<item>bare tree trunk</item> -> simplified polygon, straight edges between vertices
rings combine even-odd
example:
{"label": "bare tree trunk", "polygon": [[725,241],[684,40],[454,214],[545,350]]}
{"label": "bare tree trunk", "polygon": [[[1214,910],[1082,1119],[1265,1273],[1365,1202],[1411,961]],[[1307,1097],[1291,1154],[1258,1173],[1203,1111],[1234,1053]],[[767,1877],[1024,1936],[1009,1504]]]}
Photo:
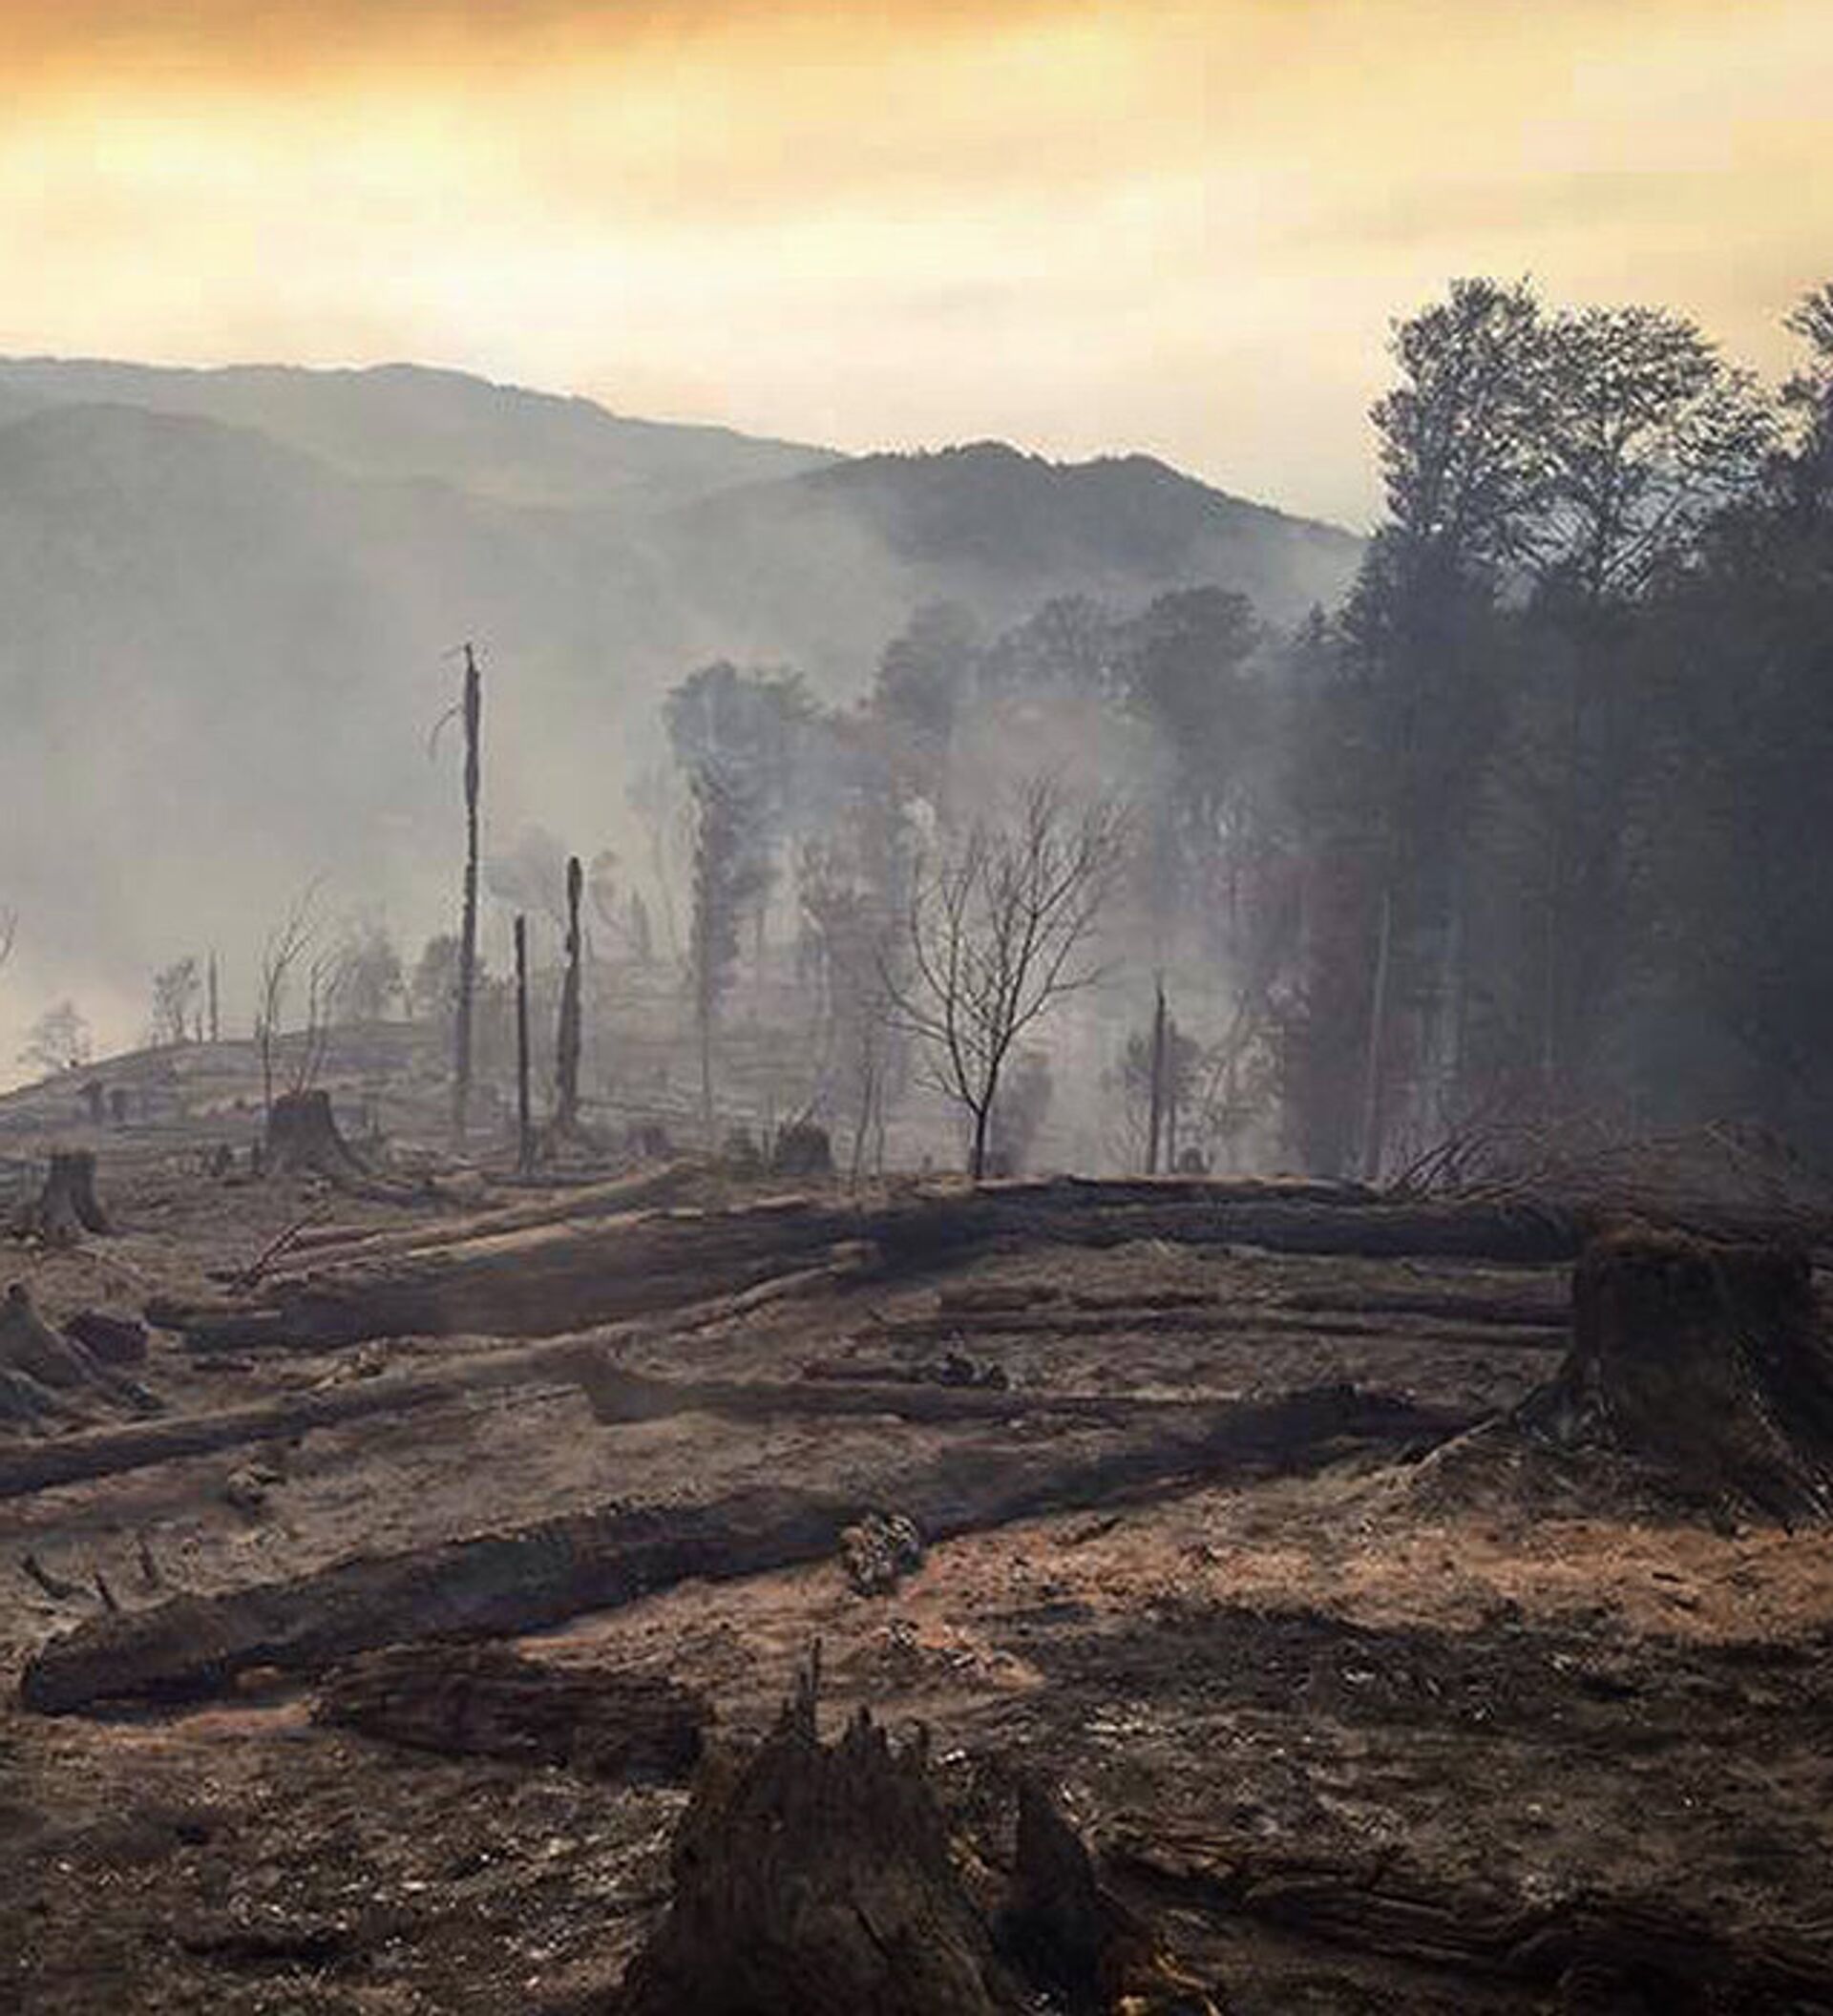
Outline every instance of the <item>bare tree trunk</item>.
{"label": "bare tree trunk", "polygon": [[1380,1171],[1382,1143],[1383,1068],[1387,1028],[1393,926],[1393,891],[1391,875],[1382,889],[1377,956],[1367,1037],[1360,1144],[1363,1180],[1374,1182]]}
{"label": "bare tree trunk", "polygon": [[481,681],[473,646],[468,642],[463,651],[465,667],[462,709],[465,743],[464,782],[467,845],[460,942],[452,1126],[454,1144],[462,1145],[467,1128],[472,1074],[473,1029],[476,954],[480,768]]}
{"label": "bare tree trunk", "polygon": [[554,1130],[557,1137],[570,1136],[578,1130],[579,1082],[581,1039],[581,941],[579,912],[583,874],[578,856],[570,856],[566,872],[567,926],[565,943],[566,966],[562,984],[557,1042],[557,1087]]}
{"label": "bare tree trunk", "polygon": [[514,935],[516,1002],[517,1137],[517,1168],[526,1173],[533,1165],[534,1149],[530,1105],[530,1075],[527,952],[527,923],[525,915],[518,914],[514,920]]}
{"label": "bare tree trunk", "polygon": [[704,1144],[709,1152],[714,1148],[715,1120],[713,1083],[713,1010],[703,984],[697,1008],[702,1119]]}
{"label": "bare tree trunk", "polygon": [[1146,1174],[1158,1174],[1164,1109],[1167,1019],[1166,997],[1161,975],[1155,985],[1155,1003],[1151,1040],[1148,1124],[1146,1156]]}
{"label": "bare tree trunk", "polygon": [[969,1175],[978,1184],[984,1176],[992,1108],[992,1097],[990,1093],[984,1102],[974,1109],[974,1126]]}

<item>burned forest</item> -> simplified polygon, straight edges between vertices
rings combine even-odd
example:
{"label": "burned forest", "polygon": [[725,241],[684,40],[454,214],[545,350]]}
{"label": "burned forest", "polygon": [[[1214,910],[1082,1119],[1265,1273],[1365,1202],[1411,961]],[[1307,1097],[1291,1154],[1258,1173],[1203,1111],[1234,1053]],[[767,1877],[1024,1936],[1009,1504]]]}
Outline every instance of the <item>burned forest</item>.
{"label": "burned forest", "polygon": [[[106,364],[0,345],[0,2009],[247,2016],[1764,2016],[1833,2006],[1833,284],[1771,259],[1720,340],[1703,281],[1626,304],[1558,250],[1578,208],[1668,201],[1662,175],[1531,176],[1539,220],[1458,265],[1520,177],[1495,154],[1436,226],[1393,116],[1329,214],[1300,204],[1244,96],[1231,145],[1269,150],[1250,205],[1193,177],[1221,122],[1211,24],[1141,10],[1008,10],[910,26],[670,8],[613,29],[579,9],[430,10],[403,28],[223,5],[205,36],[101,6],[89,89],[151,60],[183,103],[157,185],[212,194],[201,267],[250,242],[257,187],[315,172],[247,320],[148,319],[146,354],[222,357],[274,326],[317,359],[381,343],[653,388],[655,410],[754,410],[846,447],[628,414],[444,368]],[[1240,8],[1227,71],[1360,107],[1359,66],[1443,109],[1458,35],[1379,52],[1361,32]],[[1171,209],[1242,233],[1238,293],[1182,339]],[[1201,47],[1201,144],[1107,181],[1112,94],[1181,132]],[[1301,516],[1191,477],[1129,442],[1236,443],[1255,491],[1316,500]],[[930,401],[1012,403],[1018,437],[938,449]],[[381,235],[390,192],[423,156],[447,163],[411,238]],[[632,239],[577,237],[576,185],[614,181]],[[878,81],[871,140],[828,99],[855,64]],[[81,119],[50,14],[26,64]],[[107,190],[76,180],[68,212],[125,246]],[[251,165],[246,209],[205,140],[221,118]],[[122,190],[158,118],[109,127]],[[1098,373],[1077,316],[1116,286]],[[1316,121],[1317,178],[1349,144]]]}

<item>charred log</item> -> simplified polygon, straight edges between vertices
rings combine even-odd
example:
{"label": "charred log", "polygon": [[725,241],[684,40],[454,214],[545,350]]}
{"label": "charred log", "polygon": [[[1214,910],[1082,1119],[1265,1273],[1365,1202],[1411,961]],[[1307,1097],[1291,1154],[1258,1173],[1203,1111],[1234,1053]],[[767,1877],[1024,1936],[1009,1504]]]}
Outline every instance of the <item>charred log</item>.
{"label": "charred log", "polygon": [[155,1395],[113,1367],[100,1362],[81,1342],[60,1334],[39,1316],[23,1283],[12,1283],[0,1303],[0,1415],[31,1427],[40,1420],[77,1421],[93,1418],[91,1403],[145,1414],[158,1412],[161,1404]]}
{"label": "charred log", "polygon": [[423,1643],[378,1649],[334,1669],[326,1678],[313,1711],[313,1719],[407,1747],[452,1755],[480,1755],[571,1768],[589,1775],[617,1779],[675,1780],[685,1776],[699,1761],[710,1711],[703,1698],[664,1678],[592,1670],[565,1669],[530,1660],[508,1648],[487,1645]]}
{"label": "charred log", "polygon": [[500,1334],[541,1335],[746,1291],[868,1241],[888,1276],[952,1265],[1015,1241],[1055,1241],[1099,1248],[1153,1237],[1204,1247],[1247,1242],[1295,1251],[1549,1261],[1571,1257],[1579,1228],[1553,1215],[1486,1207],[1369,1205],[1351,1197],[1286,1196],[1273,1186],[1167,1182],[1156,1185],[1056,1183],[999,1185],[924,1192],[866,1212],[825,1198],[791,1197],[726,1212],[672,1211],[583,1224],[573,1220],[280,1277],[231,1319],[240,1329],[220,1334],[217,1315],[194,1326],[200,1342],[241,1341],[279,1330],[304,1344],[333,1345],[380,1335],[481,1330]]}
{"label": "charred log", "polygon": [[110,1700],[206,1696],[253,1668],[309,1673],[373,1647],[431,1636],[489,1637],[539,1629],[586,1610],[614,1607],[687,1579],[738,1577],[832,1556],[843,1529],[887,1503],[910,1517],[932,1543],[1045,1513],[1133,1500],[1206,1479],[1288,1474],[1315,1468],[1355,1449],[1414,1447],[1441,1439],[1462,1423],[1386,1396],[1336,1386],[1171,1419],[1091,1444],[1087,1437],[975,1438],[835,1493],[757,1487],[703,1504],[607,1508],[383,1557],[349,1560],[290,1582],[174,1599],[128,1616],[99,1618],[43,1646],[21,1677],[26,1707],[63,1713]]}
{"label": "charred log", "polygon": [[66,1336],[85,1348],[97,1362],[114,1367],[136,1366],[145,1363],[148,1346],[147,1329],[140,1321],[85,1309],[73,1315],[65,1325]]}

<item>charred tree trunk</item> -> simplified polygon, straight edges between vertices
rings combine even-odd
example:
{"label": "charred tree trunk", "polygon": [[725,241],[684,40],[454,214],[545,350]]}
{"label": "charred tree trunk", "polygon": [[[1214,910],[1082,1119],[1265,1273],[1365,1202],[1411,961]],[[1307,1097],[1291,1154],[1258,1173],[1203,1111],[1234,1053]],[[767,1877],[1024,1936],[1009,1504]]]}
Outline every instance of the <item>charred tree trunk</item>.
{"label": "charred tree trunk", "polygon": [[1164,1113],[1167,1022],[1167,1006],[1162,976],[1156,984],[1149,1067],[1150,1073],[1148,1133],[1146,1155],[1146,1174],[1158,1174]]}
{"label": "charred tree trunk", "polygon": [[581,1041],[581,967],[582,946],[579,914],[583,872],[578,856],[569,856],[566,872],[567,925],[565,942],[565,967],[560,999],[557,1045],[557,1093],[553,1125],[556,1138],[564,1139],[577,1134],[579,1127],[579,1082]]}
{"label": "charred tree trunk", "polygon": [[466,851],[461,919],[452,1126],[454,1145],[463,1145],[468,1124],[473,1058],[474,1008],[475,985],[479,834],[481,680],[473,646],[467,642],[463,651],[465,671],[461,704],[465,745],[464,791],[466,813]]}
{"label": "charred tree trunk", "polygon": [[527,937],[527,917],[518,913],[514,923],[516,1019],[517,1148],[517,1169],[527,1174],[534,1163],[534,1139],[531,1115]]}
{"label": "charred tree trunk", "polygon": [[1381,1172],[1385,1098],[1385,1055],[1387,1046],[1394,923],[1393,872],[1390,865],[1384,879],[1380,904],[1380,916],[1365,1051],[1360,1138],[1361,1174],[1364,1181],[1374,1182]]}

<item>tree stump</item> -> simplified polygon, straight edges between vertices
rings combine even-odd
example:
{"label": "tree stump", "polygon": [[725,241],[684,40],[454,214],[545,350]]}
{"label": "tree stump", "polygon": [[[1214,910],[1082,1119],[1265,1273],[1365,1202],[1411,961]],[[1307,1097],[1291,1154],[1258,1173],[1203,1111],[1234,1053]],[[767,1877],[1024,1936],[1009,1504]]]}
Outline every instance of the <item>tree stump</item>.
{"label": "tree stump", "polygon": [[263,1168],[272,1173],[317,1174],[334,1181],[366,1173],[360,1160],[338,1129],[328,1092],[316,1089],[284,1094],[274,1102],[266,1120]]}
{"label": "tree stump", "polygon": [[1749,1505],[1789,1523],[1826,1519],[1833,1511],[1833,1351],[1819,1323],[1807,1254],[1782,1246],[1715,1244],[1678,1233],[1631,1229],[1593,1239],[1581,1253],[1573,1278],[1573,1347],[1558,1377],[1522,1405],[1522,1419],[1565,1445],[1601,1443],[1664,1470],[1687,1495]]}
{"label": "tree stump", "polygon": [[78,1243],[85,1231],[106,1237],[113,1228],[95,1191],[95,1155],[90,1150],[53,1150],[47,1176],[38,1197],[24,1208],[17,1228],[22,1236],[34,1236],[51,1245],[67,1246]]}
{"label": "tree stump", "polygon": [[614,2008],[627,2016],[1013,2016],[1027,2004],[995,1952],[991,1932],[951,1861],[945,1820],[928,1781],[923,1745],[895,1751],[863,1709],[835,1746],[823,1747],[816,1730],[814,1675],[810,1673],[760,1749],[747,1760],[719,1759],[704,1771],[675,1838],[675,1896],[666,1917],[631,1965]]}

